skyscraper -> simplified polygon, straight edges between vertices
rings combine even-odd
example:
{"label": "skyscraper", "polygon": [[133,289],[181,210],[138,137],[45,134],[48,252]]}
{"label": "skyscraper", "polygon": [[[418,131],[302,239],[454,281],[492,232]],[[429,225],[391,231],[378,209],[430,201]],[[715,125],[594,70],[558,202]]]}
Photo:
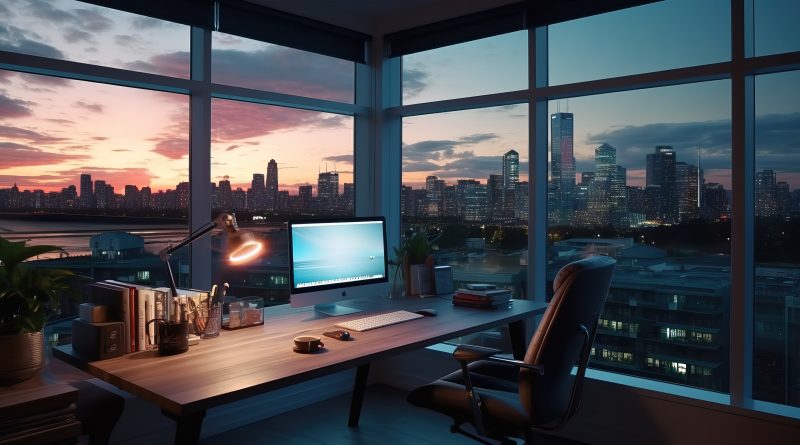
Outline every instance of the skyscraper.
{"label": "skyscraper", "polygon": [[657,210],[656,219],[660,220],[662,223],[671,224],[678,222],[678,209],[679,205],[676,187],[676,154],[672,146],[655,146],[655,153],[647,154],[646,159],[646,186],[658,186],[659,192],[658,200],[659,204]]}
{"label": "skyscraper", "polygon": [[273,202],[273,206],[266,206],[266,193],[265,188],[264,175],[259,173],[254,173],[252,178],[250,191],[248,195],[248,208],[255,211],[267,209],[270,210],[274,210],[274,200]]}
{"label": "skyscraper", "polygon": [[503,217],[508,221],[513,221],[515,215],[516,197],[516,187],[519,181],[519,156],[518,152],[512,149],[507,152],[503,155],[502,176],[503,174]]}
{"label": "skyscraper", "polygon": [[91,175],[89,174],[80,174],[80,191],[79,200],[81,208],[94,208],[94,195],[93,191]]}
{"label": "skyscraper", "polygon": [[573,141],[573,113],[559,113],[551,114],[551,148],[550,182],[548,195],[549,199],[549,219],[552,224],[570,224],[573,206],[575,183],[575,163]]}
{"label": "skyscraper", "polygon": [[435,176],[426,176],[426,209],[425,216],[442,216],[444,205],[443,199],[444,181]]}
{"label": "skyscraper", "polygon": [[321,172],[318,176],[318,186],[317,193],[320,209],[330,210],[334,208],[338,197],[339,175],[335,172]]}
{"label": "skyscraper", "polygon": [[274,159],[270,159],[267,168],[265,199],[264,204],[268,210],[276,210],[278,191],[278,172],[277,163]]}
{"label": "skyscraper", "polygon": [[110,207],[110,199],[105,180],[96,180],[94,184],[95,192],[95,196],[96,208],[102,209],[106,209]]}

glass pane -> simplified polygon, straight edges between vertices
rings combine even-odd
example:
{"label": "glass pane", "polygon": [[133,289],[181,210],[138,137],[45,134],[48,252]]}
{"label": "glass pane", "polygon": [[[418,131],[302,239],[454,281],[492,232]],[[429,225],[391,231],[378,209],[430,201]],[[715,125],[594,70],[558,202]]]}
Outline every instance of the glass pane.
{"label": "glass pane", "polygon": [[71,0],[38,1],[34,0],[9,0],[0,5],[0,16],[4,17],[0,25],[0,50],[11,51],[40,56],[178,77],[188,78],[190,74],[189,39],[189,26],[174,23]]}
{"label": "glass pane", "polygon": [[800,2],[793,0],[755,0],[754,4],[755,48],[755,55],[760,56],[800,50],[800,33],[797,28],[797,17],[800,17]]}
{"label": "glass pane", "polygon": [[[433,258],[437,265],[449,265],[452,269],[455,289],[470,283],[486,283],[513,290],[513,298],[526,298],[528,175],[528,105],[514,105],[404,118],[403,123],[403,152],[401,206],[403,235],[406,239],[417,233],[426,233],[433,242]],[[501,328],[457,340],[509,350],[506,330]]]}
{"label": "glass pane", "polygon": [[[187,231],[187,194],[181,194],[188,184],[188,140],[189,98],[181,95],[49,77],[0,71],[3,82],[0,92],[0,236],[12,241],[27,241],[29,245],[55,245],[63,248],[64,252],[39,256],[33,263],[38,267],[54,267],[72,270],[78,275],[96,280],[114,279],[163,287],[167,282],[163,264],[157,254],[169,241],[183,238]],[[71,305],[65,305],[63,316],[75,315]]]}
{"label": "glass pane", "polygon": [[527,31],[519,31],[511,33],[403,56],[402,60],[403,70],[403,104],[409,104],[527,89],[528,85],[528,68]]}
{"label": "glass pane", "polygon": [[700,2],[692,0],[668,0],[642,6],[557,24],[549,26],[549,85],[555,85],[719,62],[730,60],[730,0],[707,0]]}
{"label": "glass pane", "polygon": [[222,212],[235,212],[239,225],[255,232],[267,242],[267,254],[252,263],[237,267],[225,265],[217,256],[213,258],[212,267],[231,287],[229,295],[264,297],[268,305],[287,303],[289,298],[288,263],[288,249],[285,222],[292,217],[345,216],[354,215],[353,153],[354,128],[353,117],[219,99],[212,101],[211,194],[213,217]]}
{"label": "glass pane", "polygon": [[616,274],[600,322],[591,357],[592,367],[720,391],[728,391],[728,304],[730,280],[730,210],[727,199],[731,188],[730,81],[710,82],[575,98],[566,103],[550,102],[550,161],[548,195],[548,293],[558,270],[569,262],[590,255],[610,255],[617,260]]}
{"label": "glass pane", "polygon": [[212,79],[214,83],[230,85],[349,103],[353,103],[355,83],[355,63],[349,61],[218,32],[213,32],[212,37]]}
{"label": "glass pane", "polygon": [[800,407],[800,291],[800,255],[797,248],[800,244],[800,154],[798,147],[800,136],[800,92],[796,87],[800,82],[800,71],[756,76],[755,178],[755,201],[756,229],[755,234],[754,349],[753,390],[755,399]]}

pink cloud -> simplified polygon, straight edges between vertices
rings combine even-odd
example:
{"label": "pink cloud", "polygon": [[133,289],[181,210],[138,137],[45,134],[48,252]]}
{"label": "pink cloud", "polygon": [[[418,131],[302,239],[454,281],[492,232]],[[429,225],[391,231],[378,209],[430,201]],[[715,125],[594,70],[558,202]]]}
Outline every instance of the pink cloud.
{"label": "pink cloud", "polygon": [[188,155],[189,151],[189,143],[187,139],[183,138],[176,138],[172,139],[163,139],[158,142],[153,150],[154,152],[171,159],[180,159]]}
{"label": "pink cloud", "polygon": [[74,155],[48,152],[40,149],[20,144],[9,142],[0,142],[0,169],[46,165],[56,165],[68,161],[88,158],[84,155]]}
{"label": "pink cloud", "polygon": [[308,125],[316,125],[320,119],[320,113],[270,106],[226,100],[213,100],[212,105],[212,142],[230,142],[267,135],[277,131]]}

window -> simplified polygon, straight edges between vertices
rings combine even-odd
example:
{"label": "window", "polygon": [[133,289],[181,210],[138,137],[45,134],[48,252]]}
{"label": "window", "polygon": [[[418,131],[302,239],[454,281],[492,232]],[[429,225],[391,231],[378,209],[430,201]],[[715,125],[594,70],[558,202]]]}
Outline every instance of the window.
{"label": "window", "polygon": [[73,61],[183,78],[189,78],[189,26],[137,15],[72,0],[9,0],[0,5],[0,15],[4,16],[0,28],[0,50],[10,51],[62,60]]}
{"label": "window", "polygon": [[403,104],[411,104],[524,89],[528,87],[527,75],[527,31],[519,31],[511,33],[408,55],[402,58]]}
{"label": "window", "polygon": [[800,94],[795,86],[800,82],[800,70],[781,73],[757,76],[755,83],[755,172],[754,179],[756,231],[755,263],[754,316],[755,329],[753,375],[754,397],[761,400],[800,407],[800,297],[800,258],[796,246],[800,245],[800,169],[796,147],[800,137],[797,130],[800,126]]}
{"label": "window", "polygon": [[[594,345],[623,347],[643,358],[649,350],[677,358],[692,357],[715,363],[715,381],[692,382],[717,391],[727,391],[727,345],[691,349],[686,325],[719,330],[728,329],[724,310],[730,287],[730,216],[726,198],[731,182],[729,81],[712,82],[573,98],[567,102],[550,102],[550,162],[548,192],[548,280],[552,280],[560,267],[573,260],[591,254],[614,256],[618,263],[603,318],[609,321],[599,331]],[[612,362],[592,360],[593,367],[651,377],[645,363],[630,363],[638,366],[615,367]],[[674,359],[662,378],[684,382],[685,364]],[[615,333],[626,328],[612,317],[625,312],[628,323],[637,324],[637,336],[627,337]]]}
{"label": "window", "polygon": [[760,56],[800,50],[800,35],[797,31],[795,19],[800,15],[800,3],[792,1],[768,0],[754,0],[755,55]]}
{"label": "window", "polygon": [[[436,264],[452,266],[455,288],[471,283],[489,283],[513,290],[514,298],[526,298],[528,180],[527,137],[527,105],[515,105],[404,118],[403,123],[403,164],[401,206],[404,236],[426,231],[435,244]],[[480,334],[487,339],[494,339],[494,334]]]}
{"label": "window", "polygon": [[353,118],[349,116],[218,99],[212,102],[211,193],[212,213],[235,212],[240,226],[257,232],[266,242],[267,254],[252,264],[240,266],[223,266],[218,257],[211,262],[215,269],[223,267],[225,280],[231,284],[231,294],[266,297],[268,304],[288,303],[288,252],[285,223],[291,217],[354,215]]}
{"label": "window", "polygon": [[730,60],[730,0],[708,0],[701,2],[690,0],[669,0],[642,6],[561,23],[549,26],[548,34],[549,52],[549,85],[557,85],[711,63]]}
{"label": "window", "polygon": [[349,103],[354,102],[355,63],[309,52],[258,41],[219,32],[214,32],[212,43],[212,81],[216,83],[317,98]]}

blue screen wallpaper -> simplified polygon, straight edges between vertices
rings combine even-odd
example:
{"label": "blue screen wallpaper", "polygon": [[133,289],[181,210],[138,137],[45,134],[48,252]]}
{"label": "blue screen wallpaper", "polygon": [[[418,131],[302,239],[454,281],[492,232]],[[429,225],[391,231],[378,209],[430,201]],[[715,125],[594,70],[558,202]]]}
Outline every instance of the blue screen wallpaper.
{"label": "blue screen wallpaper", "polygon": [[296,288],[352,282],[385,277],[385,258],[382,222],[365,222],[325,223],[293,226],[292,239],[294,278],[293,286]]}

